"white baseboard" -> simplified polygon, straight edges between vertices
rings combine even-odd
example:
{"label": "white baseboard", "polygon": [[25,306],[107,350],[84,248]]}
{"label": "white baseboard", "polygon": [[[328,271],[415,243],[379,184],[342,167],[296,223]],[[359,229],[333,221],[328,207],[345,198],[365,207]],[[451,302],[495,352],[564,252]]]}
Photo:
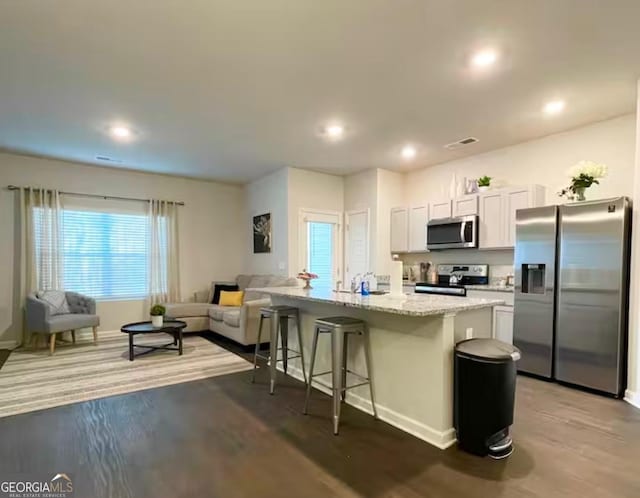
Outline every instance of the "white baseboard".
{"label": "white baseboard", "polygon": [[13,340],[8,340],[6,341],[0,341],[0,349],[7,349],[12,350],[16,348],[17,346],[17,341]]}
{"label": "white baseboard", "polygon": [[627,402],[640,409],[640,393],[627,389],[625,392],[624,400]]}
{"label": "white baseboard", "polygon": [[[408,417],[378,403],[376,403],[376,407],[379,419],[443,450],[448,448],[456,442],[455,432],[454,428],[444,431],[439,431],[423,423]],[[348,391],[344,402],[354,407],[371,415],[373,414],[370,400],[354,394]],[[312,383],[313,387],[329,395],[332,395],[331,387],[314,379]],[[301,381],[304,381],[301,369],[288,365],[288,374]],[[283,371],[281,365],[278,365],[278,370]]]}

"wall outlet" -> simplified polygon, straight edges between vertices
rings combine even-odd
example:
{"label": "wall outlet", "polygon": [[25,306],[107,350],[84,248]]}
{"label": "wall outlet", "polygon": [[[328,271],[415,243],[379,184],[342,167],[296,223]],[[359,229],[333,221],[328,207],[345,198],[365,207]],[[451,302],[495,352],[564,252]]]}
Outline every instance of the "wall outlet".
{"label": "wall outlet", "polygon": [[473,338],[473,328],[469,327],[470,328],[467,328],[465,333],[466,337],[466,339],[470,339]]}
{"label": "wall outlet", "polygon": [[285,264],[284,262],[279,262],[278,265],[278,270],[282,271],[285,270],[286,265]]}

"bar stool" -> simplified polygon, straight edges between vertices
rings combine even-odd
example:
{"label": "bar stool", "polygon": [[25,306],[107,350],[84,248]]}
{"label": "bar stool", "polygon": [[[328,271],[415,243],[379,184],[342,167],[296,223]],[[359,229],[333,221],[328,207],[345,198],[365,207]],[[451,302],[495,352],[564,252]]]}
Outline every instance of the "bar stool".
{"label": "bar stool", "polygon": [[[276,367],[278,361],[282,361],[285,374],[287,373],[288,364],[288,360],[301,358],[302,372],[305,384],[307,380],[305,371],[299,312],[298,308],[284,305],[278,305],[276,306],[264,307],[260,309],[260,316],[258,336],[255,348],[252,378],[251,382],[254,383],[257,365],[257,358],[261,358],[269,361],[270,371],[270,394],[274,393],[277,372]],[[270,348],[269,356],[264,356],[259,353],[260,344],[264,319],[271,319]],[[299,351],[289,348],[288,336],[289,324],[290,318],[295,320],[298,338]],[[278,336],[280,336],[282,346],[278,349]],[[282,359],[278,360],[278,351],[282,351]],[[289,356],[290,351],[296,354]]]}
{"label": "bar stool", "polygon": [[[371,377],[371,354],[368,329],[365,321],[354,318],[337,316],[317,319],[315,323],[309,379],[307,383],[307,389],[303,413],[307,415],[308,403],[310,398],[313,378],[322,375],[332,374],[333,412],[333,424],[334,434],[338,434],[341,404],[345,400],[346,390],[369,384],[370,395],[374,418],[378,418],[374,398],[373,385]],[[348,341],[349,335],[363,335],[367,378],[347,368],[348,350]],[[323,333],[331,333],[331,356],[332,370],[314,374],[314,369],[319,335]],[[347,372],[364,381],[355,385],[347,386]]]}

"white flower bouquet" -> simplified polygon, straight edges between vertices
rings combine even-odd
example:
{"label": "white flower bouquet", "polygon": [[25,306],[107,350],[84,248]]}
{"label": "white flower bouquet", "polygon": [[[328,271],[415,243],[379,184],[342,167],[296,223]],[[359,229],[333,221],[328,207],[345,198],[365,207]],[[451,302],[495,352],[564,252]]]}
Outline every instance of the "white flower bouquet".
{"label": "white flower bouquet", "polygon": [[569,169],[568,175],[571,179],[571,184],[557,194],[560,196],[565,196],[570,200],[576,199],[580,201],[585,200],[584,191],[594,184],[599,184],[598,179],[603,178],[607,175],[608,169],[606,165],[584,160],[579,162]]}

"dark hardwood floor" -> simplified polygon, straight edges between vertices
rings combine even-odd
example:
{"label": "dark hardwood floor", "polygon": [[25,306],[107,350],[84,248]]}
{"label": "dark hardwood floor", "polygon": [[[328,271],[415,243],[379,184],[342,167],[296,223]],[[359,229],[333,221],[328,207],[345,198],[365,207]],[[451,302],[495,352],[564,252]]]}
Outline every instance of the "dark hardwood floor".
{"label": "dark hardwood floor", "polygon": [[302,383],[282,376],[274,397],[267,393],[266,372],[263,368],[255,385],[249,383],[250,372],[246,372],[113,397],[0,419],[0,481],[22,472],[41,472],[45,477],[61,471],[72,475],[77,497],[320,497],[341,496],[392,497],[640,497],[640,411],[625,403],[529,378],[518,379],[516,422],[514,428],[515,452],[507,460],[497,461],[475,457],[452,448],[443,452],[351,407],[345,407],[340,436],[333,436],[329,419],[329,398],[315,391],[308,417],[301,414],[304,392]]}
{"label": "dark hardwood floor", "polygon": [[10,350],[0,349],[0,369],[4,363],[9,356],[9,355],[11,351]]}

